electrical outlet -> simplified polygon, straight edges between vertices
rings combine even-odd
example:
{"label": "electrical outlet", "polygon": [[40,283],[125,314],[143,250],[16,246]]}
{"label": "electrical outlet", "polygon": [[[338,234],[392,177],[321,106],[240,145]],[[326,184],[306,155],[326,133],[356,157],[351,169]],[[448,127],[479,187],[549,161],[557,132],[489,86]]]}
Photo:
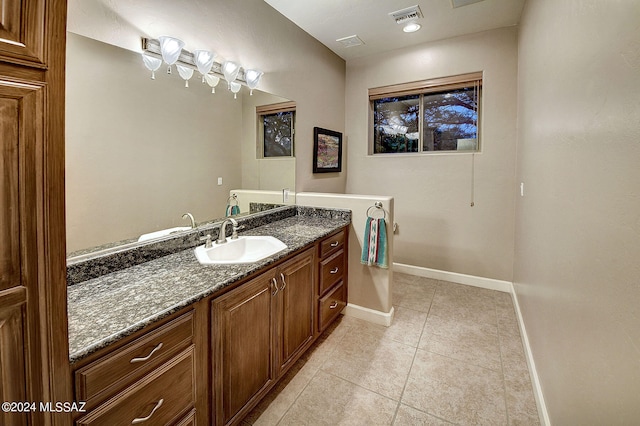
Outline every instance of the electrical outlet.
{"label": "electrical outlet", "polygon": [[524,184],[522,181],[520,184],[520,194],[522,198],[524,195]]}
{"label": "electrical outlet", "polygon": [[218,177],[217,182],[217,183],[219,186],[223,184],[223,179],[222,177]]}

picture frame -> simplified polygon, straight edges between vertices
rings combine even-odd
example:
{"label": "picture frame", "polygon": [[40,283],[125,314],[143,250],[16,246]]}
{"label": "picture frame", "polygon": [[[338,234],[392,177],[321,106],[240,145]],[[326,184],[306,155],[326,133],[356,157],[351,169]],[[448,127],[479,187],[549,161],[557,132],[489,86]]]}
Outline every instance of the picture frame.
{"label": "picture frame", "polygon": [[314,143],[313,166],[313,173],[324,173],[341,172],[342,160],[342,133],[317,127],[314,127]]}

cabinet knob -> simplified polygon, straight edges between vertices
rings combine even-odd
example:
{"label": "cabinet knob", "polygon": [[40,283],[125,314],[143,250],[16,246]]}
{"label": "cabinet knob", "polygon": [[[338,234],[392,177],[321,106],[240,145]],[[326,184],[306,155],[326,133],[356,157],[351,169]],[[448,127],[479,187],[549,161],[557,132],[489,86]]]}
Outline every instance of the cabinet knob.
{"label": "cabinet knob", "polygon": [[280,275],[282,282],[283,285],[282,286],[280,289],[280,290],[284,290],[284,289],[286,286],[287,285],[284,274],[282,273],[280,273]]}
{"label": "cabinet knob", "polygon": [[158,409],[161,407],[164,401],[163,399],[160,399],[156,404],[148,416],[144,417],[136,418],[132,420],[131,424],[138,424],[146,421],[150,419],[156,411]]}
{"label": "cabinet knob", "polygon": [[130,360],[130,363],[144,362],[150,359],[153,355],[156,352],[162,348],[163,344],[161,341],[146,357],[140,357],[134,358]]}
{"label": "cabinet knob", "polygon": [[337,247],[339,245],[339,241],[336,241],[332,243],[329,245],[332,247]]}
{"label": "cabinet knob", "polygon": [[338,302],[336,301],[334,301],[329,307],[330,309],[334,309],[338,306]]}
{"label": "cabinet knob", "polygon": [[272,278],[271,281],[272,286],[276,289],[272,292],[272,296],[275,296],[278,292],[279,288],[278,290],[277,282],[276,278]]}
{"label": "cabinet knob", "polygon": [[337,267],[333,268],[330,272],[330,274],[335,274],[340,270],[338,269],[340,268]]}

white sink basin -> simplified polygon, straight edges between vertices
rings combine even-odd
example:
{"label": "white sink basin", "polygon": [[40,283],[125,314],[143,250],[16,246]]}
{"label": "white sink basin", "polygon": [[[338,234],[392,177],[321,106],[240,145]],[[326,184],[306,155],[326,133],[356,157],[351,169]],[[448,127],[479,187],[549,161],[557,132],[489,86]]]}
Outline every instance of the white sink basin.
{"label": "white sink basin", "polygon": [[198,246],[195,250],[195,254],[198,261],[203,265],[216,264],[236,264],[251,263],[259,261],[275,254],[287,248],[283,242],[274,237],[268,236],[241,236],[234,240],[227,237],[227,243],[218,244],[214,242],[212,247]]}
{"label": "white sink basin", "polygon": [[184,231],[192,229],[192,228],[187,226],[185,227],[175,227],[141,235],[138,240],[138,242],[146,241],[152,239],[161,237],[172,234],[172,233]]}

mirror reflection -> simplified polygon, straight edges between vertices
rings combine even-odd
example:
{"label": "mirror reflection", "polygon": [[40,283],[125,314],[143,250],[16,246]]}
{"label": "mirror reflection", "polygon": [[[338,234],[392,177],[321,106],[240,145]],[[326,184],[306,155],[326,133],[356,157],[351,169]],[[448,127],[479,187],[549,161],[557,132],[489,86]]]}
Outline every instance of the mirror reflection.
{"label": "mirror reflection", "polygon": [[256,108],[268,105],[295,105],[287,99],[256,90],[251,95],[245,86],[236,97],[221,83],[212,95],[210,86],[193,78],[188,89],[176,73],[168,76],[160,67],[153,80],[144,65],[140,54],[68,32],[67,45],[66,162],[67,250],[72,255],[96,246],[106,247],[138,240],[141,236],[163,230],[179,231],[192,228],[189,212],[198,224],[224,217],[230,204],[238,206],[231,214],[247,214],[249,202],[250,192],[238,191],[237,200],[229,199],[233,190],[270,190],[276,193],[295,189],[295,158],[291,155],[271,157],[264,156],[264,143],[258,140],[263,131],[257,120]]}

